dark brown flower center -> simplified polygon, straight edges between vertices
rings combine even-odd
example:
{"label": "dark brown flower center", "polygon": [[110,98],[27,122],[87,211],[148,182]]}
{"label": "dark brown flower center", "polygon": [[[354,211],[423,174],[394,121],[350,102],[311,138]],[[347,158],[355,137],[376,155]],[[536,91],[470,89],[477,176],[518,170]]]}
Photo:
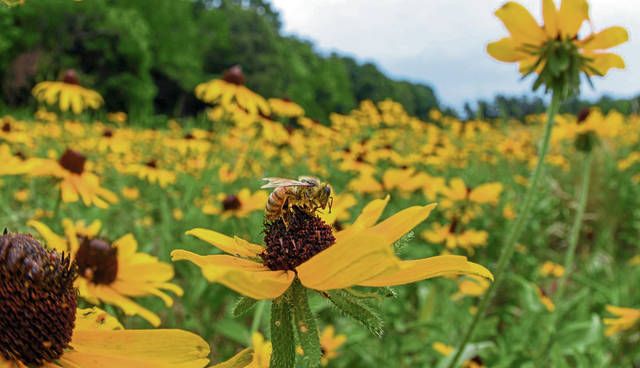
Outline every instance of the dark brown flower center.
{"label": "dark brown flower center", "polygon": [[9,122],[5,122],[2,126],[2,131],[6,133],[7,133],[11,132],[12,128],[10,123]]}
{"label": "dark brown flower center", "polygon": [[186,140],[191,140],[195,139],[195,137],[192,133],[188,133],[182,137]]}
{"label": "dark brown flower center", "polygon": [[83,174],[86,161],[86,157],[78,152],[70,149],[67,149],[60,158],[58,162],[65,169],[70,172],[77,174]]}
{"label": "dark brown flower center", "polygon": [[147,167],[154,168],[154,169],[158,167],[157,162],[158,161],[154,159],[154,160],[149,161],[145,164]]}
{"label": "dark brown flower center", "polygon": [[242,206],[242,204],[239,199],[238,196],[234,195],[228,195],[223,199],[222,203],[222,206],[225,212],[226,211],[231,211],[240,209]]}
{"label": "dark brown flower center", "polygon": [[283,217],[265,225],[265,232],[264,241],[267,249],[260,255],[265,265],[272,270],[293,270],[299,265],[335,243],[332,227],[319,218],[297,207],[293,207],[293,211],[285,213]]}
{"label": "dark brown flower center", "polygon": [[580,124],[584,122],[588,117],[590,115],[591,111],[588,107],[584,107],[577,115],[577,123]]}
{"label": "dark brown flower center", "polygon": [[106,138],[109,138],[113,137],[114,134],[112,130],[108,129],[107,129],[103,132],[102,136]]}
{"label": "dark brown flower center", "polygon": [[63,76],[62,80],[64,83],[78,85],[79,83],[79,79],[75,70],[73,69],[70,69],[66,70]]}
{"label": "dark brown flower center", "polygon": [[223,77],[222,79],[227,82],[230,83],[238,85],[244,85],[245,79],[242,69],[240,65],[235,65],[230,68],[224,72]]}
{"label": "dark brown flower center", "polygon": [[77,303],[77,295],[73,285],[76,276],[75,267],[69,257],[52,250],[47,250],[30,235],[22,234],[6,233],[0,237],[0,358],[15,363],[19,362],[28,366],[38,366],[59,359],[69,344],[73,333]]}
{"label": "dark brown flower center", "polygon": [[93,239],[82,237],[80,239],[80,246],[76,255],[76,260],[78,267],[78,271],[79,275],[95,284],[109,285],[116,280],[118,272],[117,248],[112,247],[110,243],[104,240],[97,238]]}

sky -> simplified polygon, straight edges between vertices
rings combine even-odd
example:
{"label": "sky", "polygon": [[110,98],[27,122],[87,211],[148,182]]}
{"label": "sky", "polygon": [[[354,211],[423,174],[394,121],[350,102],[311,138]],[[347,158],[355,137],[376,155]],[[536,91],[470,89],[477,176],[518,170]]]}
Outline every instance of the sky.
{"label": "sky", "polygon": [[[490,0],[272,0],[273,5],[280,11],[285,34],[292,34],[313,42],[321,53],[334,51],[351,56],[362,62],[373,62],[391,78],[430,83],[443,103],[458,108],[466,101],[474,101],[480,98],[491,98],[498,93],[517,94],[528,93],[532,79],[521,81],[515,64],[496,62],[485,51],[486,44],[509,35],[493,12],[506,1]],[[640,93],[640,45],[637,40],[640,35],[640,0],[590,0],[590,14],[595,31],[614,25],[624,26],[629,32],[630,41],[613,49],[624,58],[627,66],[624,71],[614,70],[604,78],[595,78],[595,90],[584,84],[583,97],[592,98],[605,93],[620,97],[629,97]],[[541,22],[541,0],[519,0]],[[583,31],[589,29],[586,23]]]}

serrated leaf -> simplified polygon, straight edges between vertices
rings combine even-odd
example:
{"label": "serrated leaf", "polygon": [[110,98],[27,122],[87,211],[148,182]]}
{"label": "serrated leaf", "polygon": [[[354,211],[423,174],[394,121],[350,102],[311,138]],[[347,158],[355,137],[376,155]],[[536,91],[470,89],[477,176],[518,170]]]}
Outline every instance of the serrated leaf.
{"label": "serrated leaf", "polygon": [[300,344],[304,352],[303,360],[306,366],[315,367],[319,366],[322,355],[317,326],[315,317],[310,309],[306,290],[296,278],[291,288],[291,303],[294,313],[294,324]]}
{"label": "serrated leaf", "polygon": [[237,318],[243,315],[253,308],[256,304],[258,301],[254,299],[247,297],[241,297],[237,302],[233,308],[232,313],[233,317]]}
{"label": "serrated leaf", "polygon": [[295,365],[295,342],[292,317],[292,311],[288,300],[290,292],[289,290],[284,295],[276,299],[272,302],[271,313],[271,338],[273,350],[270,363],[270,367],[275,368],[293,368]]}
{"label": "serrated leaf", "polygon": [[366,327],[375,335],[379,337],[383,334],[383,322],[379,315],[370,308],[369,306],[341,291],[327,293],[329,300],[342,312],[347,316],[352,318]]}

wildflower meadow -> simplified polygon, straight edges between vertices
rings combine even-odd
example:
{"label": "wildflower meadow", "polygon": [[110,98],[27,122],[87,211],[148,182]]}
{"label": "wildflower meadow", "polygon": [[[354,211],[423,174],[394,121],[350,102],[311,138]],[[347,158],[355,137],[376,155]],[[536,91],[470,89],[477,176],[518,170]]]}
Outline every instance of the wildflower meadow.
{"label": "wildflower meadow", "polygon": [[[0,247],[0,367],[221,367],[635,367],[640,365],[640,125],[638,98],[608,104],[580,99],[582,94],[612,73],[625,73],[625,56],[615,50],[631,38],[624,24],[600,24],[586,0],[541,0],[541,15],[512,0],[497,8],[485,7],[504,32],[486,40],[486,57],[502,62],[501,68],[542,96],[538,105],[515,111],[523,101],[505,101],[494,115],[479,111],[467,116],[434,100],[433,91],[425,86],[392,80],[350,59],[318,55],[307,43],[278,35],[275,10],[265,1],[214,1],[0,0],[0,76],[4,82],[0,102]],[[289,67],[270,61],[275,41],[290,48]]]}

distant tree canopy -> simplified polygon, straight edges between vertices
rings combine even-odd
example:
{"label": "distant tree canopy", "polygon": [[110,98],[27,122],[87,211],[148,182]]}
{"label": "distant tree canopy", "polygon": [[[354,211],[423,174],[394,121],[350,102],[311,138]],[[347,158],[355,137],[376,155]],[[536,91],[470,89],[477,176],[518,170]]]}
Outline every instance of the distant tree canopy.
{"label": "distant tree canopy", "polygon": [[186,1],[164,0],[97,0],[78,2],[67,0],[33,0],[14,8],[0,8],[0,99],[5,105],[16,106],[30,103],[30,89],[37,81],[57,79],[68,68],[76,68],[83,84],[99,91],[104,97],[108,111],[126,111],[133,115],[157,113],[174,116],[193,115],[205,106],[194,98],[193,89],[199,83],[221,75],[225,69],[239,63],[245,72],[248,87],[267,97],[288,97],[302,105],[309,116],[324,120],[332,112],[345,112],[355,107],[360,100],[371,99],[375,101],[390,98],[402,103],[410,114],[425,116],[428,110],[439,105],[433,89],[427,85],[391,80],[372,63],[360,64],[353,59],[335,54],[323,55],[316,51],[312,43],[282,34],[279,14],[265,0],[198,0]]}

